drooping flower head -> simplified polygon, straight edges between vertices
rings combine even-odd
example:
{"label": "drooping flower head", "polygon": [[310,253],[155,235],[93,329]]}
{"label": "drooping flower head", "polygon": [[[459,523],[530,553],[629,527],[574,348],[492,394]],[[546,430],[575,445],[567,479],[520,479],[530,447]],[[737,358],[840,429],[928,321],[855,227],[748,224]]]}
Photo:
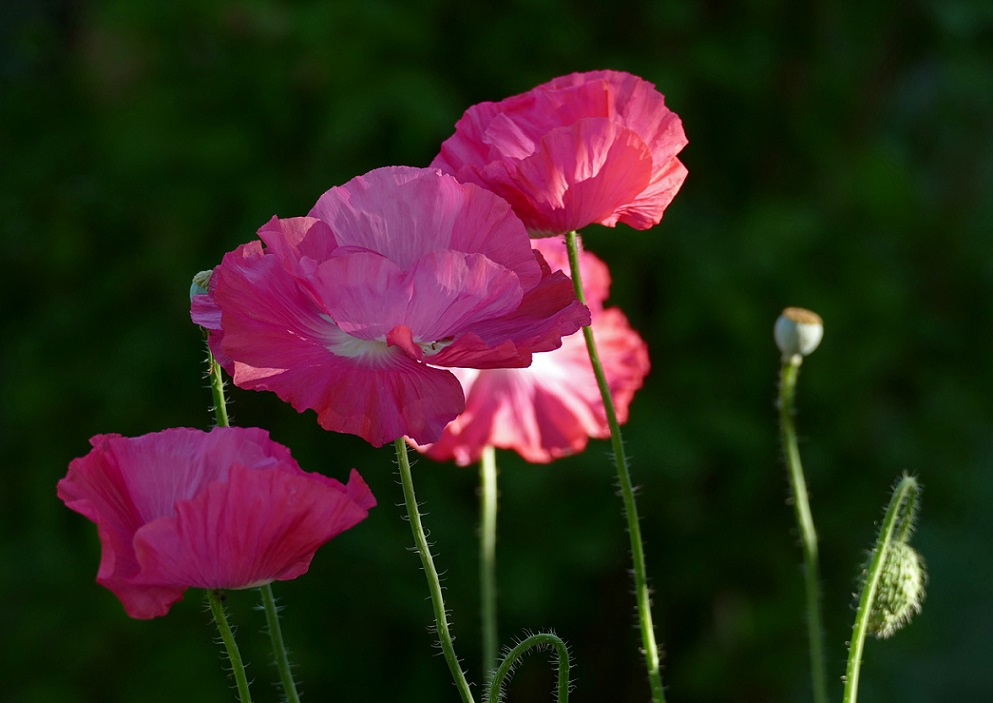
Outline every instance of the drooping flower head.
{"label": "drooping flower head", "polygon": [[211,330],[214,353],[239,387],[272,391],[299,410],[314,409],[323,428],[359,435],[377,447],[405,435],[419,442],[436,441],[445,425],[463,410],[465,399],[459,382],[445,367],[495,368],[528,366],[532,353],[552,349],[589,320],[588,310],[577,301],[567,276],[552,272],[532,247],[524,226],[504,201],[480,187],[463,184],[433,169],[381,168],[324,193],[306,218],[273,219],[258,231],[262,242],[251,242],[226,255],[211,277],[208,295],[193,298],[193,321]]}
{"label": "drooping flower head", "polygon": [[207,589],[242,589],[295,578],[306,573],[317,548],[364,519],[377,501],[354,469],[347,484],[300,469],[287,448],[270,440],[267,432],[257,428],[218,427],[209,432],[179,427],[130,439],[114,434],[93,436],[89,454],[71,461],[67,475],[58,483],[58,496],[67,506],[97,524],[103,553],[96,581],[119,597],[130,617],[146,619],[164,615],[189,586]]}
{"label": "drooping flower head", "polygon": [[[454,370],[466,392],[466,410],[447,426],[439,442],[417,448],[431,458],[440,461],[452,460],[463,466],[479,460],[486,445],[513,450],[531,463],[544,463],[584,450],[590,437],[607,438],[610,433],[603,404],[582,333],[576,333],[564,339],[560,349],[535,355],[531,366],[523,369]],[[606,265],[591,253],[582,250],[580,258],[581,274],[599,354],[620,422],[626,422],[630,403],[649,370],[647,347],[620,310],[601,306],[609,293],[610,277]],[[534,244],[553,269],[569,267],[564,240],[557,238],[536,240]]]}
{"label": "drooping flower head", "polygon": [[613,226],[619,221],[641,230],[657,224],[688,173],[676,156],[687,142],[679,117],[665,106],[664,98],[651,83],[625,72],[596,71],[566,75],[500,102],[483,102],[468,109],[456,125],[456,133],[444,142],[432,165],[456,176],[460,181],[479,184],[506,199],[536,238],[574,231],[593,223]]}

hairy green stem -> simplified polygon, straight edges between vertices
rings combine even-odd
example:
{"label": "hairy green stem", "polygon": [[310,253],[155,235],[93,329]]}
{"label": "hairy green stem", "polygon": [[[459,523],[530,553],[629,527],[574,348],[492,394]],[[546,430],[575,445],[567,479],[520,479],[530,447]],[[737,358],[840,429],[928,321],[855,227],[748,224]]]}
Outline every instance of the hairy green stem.
{"label": "hairy green stem", "polygon": [[245,668],[231,628],[229,624],[222,600],[222,591],[214,589],[207,589],[207,596],[214,620],[231,664],[231,670],[236,682],[240,703],[251,703],[251,697]]}
{"label": "hairy green stem", "polygon": [[823,647],[823,630],[820,604],[818,551],[817,536],[810,509],[804,475],[799,453],[793,418],[795,390],[802,356],[793,355],[783,359],[780,379],[779,414],[781,434],[789,476],[797,524],[800,531],[804,562],[805,595],[807,616],[808,643],[814,703],[827,703],[827,689]]}
{"label": "hairy green stem", "polygon": [[463,703],[474,703],[470,688],[455,652],[449,626],[441,585],[422,523],[413,485],[410,464],[405,440],[401,437],[394,444],[399,467],[406,508],[417,552],[420,558],[427,582],[433,607],[436,626],[441,648]]}
{"label": "hairy green stem", "polygon": [[497,665],[498,641],[496,582],[496,539],[498,498],[495,447],[485,446],[480,461],[480,548],[479,561],[480,583],[480,599],[482,630],[482,662],[485,680],[489,681]]}
{"label": "hairy green stem", "polygon": [[229,427],[229,420],[227,412],[225,393],[224,390],[225,386],[220,365],[214,357],[208,346],[207,349],[207,361],[209,369],[208,373],[210,381],[210,385],[214,404],[212,409],[215,415],[217,426],[222,427]]}
{"label": "hairy green stem", "polygon": [[[600,361],[591,327],[585,326],[583,332],[591,362],[602,398],[610,430],[614,461],[626,517],[632,557],[639,627],[641,632],[642,646],[654,703],[664,703],[665,699],[661,677],[659,650],[656,642],[651,610],[651,598],[647,578],[644,550],[634,492],[620,429],[612,396]],[[573,284],[578,299],[585,304],[585,298],[580,271],[577,233],[573,231],[566,234],[566,240]]]}
{"label": "hairy green stem", "polygon": [[300,703],[300,699],[290,665],[281,630],[278,611],[270,584],[266,584],[260,588],[263,606],[265,613],[275,662],[278,668],[286,700],[290,703]]}
{"label": "hairy green stem", "polygon": [[501,692],[507,678],[513,670],[522,656],[529,650],[533,648],[543,649],[550,647],[554,648],[558,667],[557,682],[557,703],[568,703],[570,684],[569,676],[571,665],[571,660],[568,649],[563,640],[553,633],[539,633],[528,637],[511,649],[496,671],[489,690],[488,703],[498,703],[501,699]]}
{"label": "hairy green stem", "polygon": [[919,490],[918,482],[912,476],[904,476],[896,486],[887,509],[871,558],[856,613],[847,664],[843,698],[843,703],[856,703],[857,699],[861,661],[872,609],[888,549],[893,541],[894,532],[899,531],[898,539],[906,539],[912,527],[914,513]]}

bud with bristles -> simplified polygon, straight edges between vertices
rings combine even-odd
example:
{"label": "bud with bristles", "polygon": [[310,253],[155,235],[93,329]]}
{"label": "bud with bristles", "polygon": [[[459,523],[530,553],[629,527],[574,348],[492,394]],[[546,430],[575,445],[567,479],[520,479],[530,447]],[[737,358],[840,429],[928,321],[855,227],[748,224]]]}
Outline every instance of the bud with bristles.
{"label": "bud with bristles", "polygon": [[915,614],[920,612],[925,593],[926,574],[922,558],[916,550],[904,542],[897,541],[890,544],[886,555],[869,618],[869,631],[879,639],[888,638],[908,623]]}

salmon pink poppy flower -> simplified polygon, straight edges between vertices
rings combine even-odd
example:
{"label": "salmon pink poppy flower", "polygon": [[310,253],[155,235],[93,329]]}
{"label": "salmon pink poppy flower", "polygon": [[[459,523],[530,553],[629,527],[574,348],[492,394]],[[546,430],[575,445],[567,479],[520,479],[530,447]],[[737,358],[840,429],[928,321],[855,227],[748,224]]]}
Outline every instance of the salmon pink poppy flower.
{"label": "salmon pink poppy flower", "polygon": [[[485,370],[459,369],[455,371],[467,396],[466,410],[447,426],[440,440],[434,444],[416,447],[431,458],[440,461],[453,460],[462,466],[479,460],[487,445],[514,450],[530,463],[543,463],[584,450],[590,437],[607,438],[610,433],[601,397],[582,333],[577,333],[563,340],[561,349],[535,355],[530,368]],[[610,278],[606,265],[591,253],[581,251],[580,263],[585,293],[593,316],[592,327],[620,423],[627,420],[629,405],[649,370],[647,347],[620,310],[601,306],[609,291]],[[564,242],[561,238],[536,240],[534,244],[553,268],[569,266]]]}
{"label": "salmon pink poppy flower", "polygon": [[114,434],[93,436],[90,453],[71,462],[66,476],[58,484],[58,496],[68,507],[96,523],[103,551],[96,581],[118,596],[130,617],[146,619],[164,615],[189,586],[207,589],[244,589],[298,577],[307,571],[317,548],[364,519],[377,501],[354,469],[347,484],[300,469],[287,448],[270,440],[267,432],[257,428],[216,427],[210,433],[181,427],[130,439]]}
{"label": "salmon pink poppy flower", "polygon": [[663,97],[651,83],[628,73],[611,71],[568,74],[501,102],[484,102],[469,108],[457,123],[455,134],[445,141],[431,165],[456,176],[460,181],[481,185],[507,200],[534,237],[542,237],[565,233],[595,223],[613,227],[619,221],[641,230],[657,224],[688,173],[676,155],[687,143],[679,117],[665,106]]}
{"label": "salmon pink poppy flower", "polygon": [[524,226],[504,201],[487,191],[431,169],[381,168],[324,193],[306,218],[273,219],[258,231],[263,243],[251,242],[226,255],[211,277],[208,296],[195,296],[191,310],[194,321],[209,329],[215,354],[241,388],[272,391],[299,410],[314,409],[324,429],[355,434],[377,447],[406,435],[418,442],[433,442],[465,406],[460,382],[445,367],[495,368],[528,366],[533,352],[548,351],[589,321],[589,311],[577,300],[567,275],[552,272],[532,247]]}

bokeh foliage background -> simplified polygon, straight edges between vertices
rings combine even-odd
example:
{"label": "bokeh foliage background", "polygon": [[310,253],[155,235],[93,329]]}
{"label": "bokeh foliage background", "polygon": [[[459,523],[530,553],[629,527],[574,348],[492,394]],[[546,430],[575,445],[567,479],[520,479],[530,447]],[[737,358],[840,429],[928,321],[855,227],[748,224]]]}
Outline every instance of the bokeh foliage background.
{"label": "bokeh foliage background", "polygon": [[[776,437],[774,319],[784,305],[810,306],[826,319],[825,342],[801,370],[798,423],[822,546],[829,672],[841,677],[858,569],[895,476],[914,471],[926,487],[917,545],[930,565],[929,595],[918,621],[889,641],[868,643],[861,701],[986,701],[993,693],[993,509],[993,325],[993,6],[985,0],[617,2],[586,7],[558,0],[482,3],[381,0],[326,2],[5,0],[0,6],[0,221],[2,268],[0,555],[0,701],[233,701],[199,596],[192,593],[164,619],[132,622],[111,594],[93,584],[99,551],[94,528],[56,501],[54,484],[97,432],[140,434],[172,426],[209,426],[200,341],[187,313],[189,278],[250,237],[272,215],[302,215],[325,189],[382,164],[426,165],[468,105],[517,93],[560,74],[605,67],[628,70],[654,82],[685,121],[689,178],[660,226],[649,232],[589,228],[587,242],[615,271],[614,298],[649,342],[654,366],[626,432],[638,484],[670,699],[684,703],[806,700],[807,684],[799,554]],[[309,469],[342,478],[358,466],[380,500],[370,519],[320,551],[309,576],[275,588],[287,606],[284,625],[309,701],[455,701],[443,661],[432,654],[425,586],[396,502],[401,500],[390,453],[326,432],[269,394],[232,391],[235,420],[268,428]],[[537,628],[554,628],[573,645],[577,703],[647,701],[633,620],[625,536],[604,442],[595,442],[583,456],[534,468],[503,454],[499,557],[503,639]],[[414,470],[454,612],[457,649],[478,682],[474,471],[420,461]],[[276,699],[253,593],[229,597],[261,701]],[[548,701],[552,678],[538,657],[519,672],[510,701]]]}

